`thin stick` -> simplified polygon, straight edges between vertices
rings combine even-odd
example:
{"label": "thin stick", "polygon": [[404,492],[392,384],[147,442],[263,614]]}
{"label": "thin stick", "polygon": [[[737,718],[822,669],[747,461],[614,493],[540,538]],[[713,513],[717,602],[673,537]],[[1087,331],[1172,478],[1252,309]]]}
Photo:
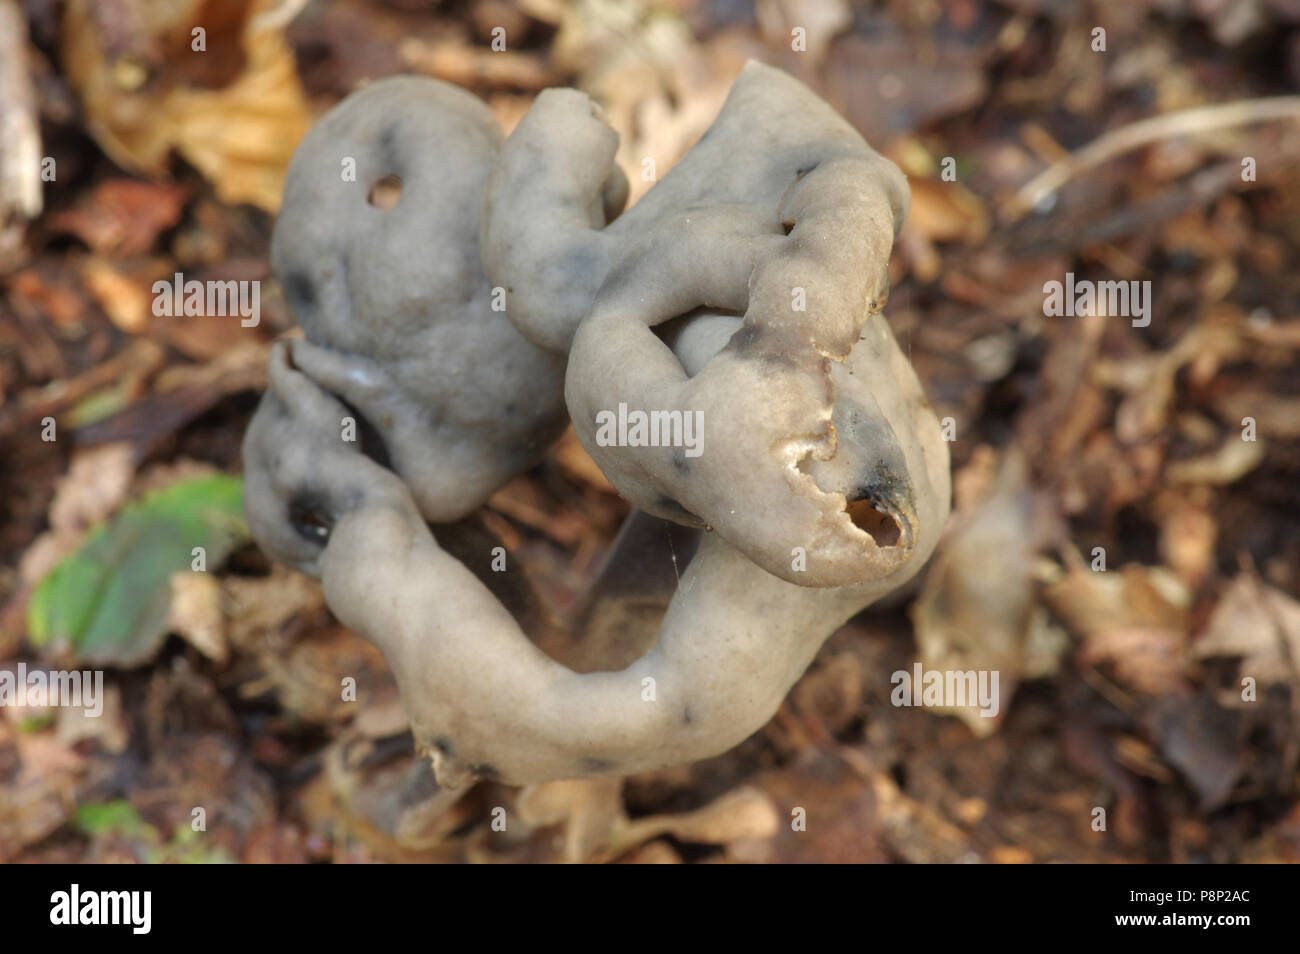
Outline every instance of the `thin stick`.
{"label": "thin stick", "polygon": [[1011,212],[1013,222],[1060,188],[1077,174],[1133,149],[1163,139],[1284,118],[1300,118],[1300,95],[1254,99],[1188,109],[1151,117],[1105,133],[1086,146],[1054,163],[1023,186],[1016,194]]}
{"label": "thin stick", "polygon": [[27,28],[22,10],[11,0],[0,0],[0,226],[12,212],[25,219],[35,218],[42,209],[42,166],[41,143],[36,113],[36,100],[27,66]]}
{"label": "thin stick", "polygon": [[254,33],[269,29],[281,29],[285,27],[303,11],[308,4],[310,0],[282,0],[274,7],[257,13],[252,19],[250,32]]}

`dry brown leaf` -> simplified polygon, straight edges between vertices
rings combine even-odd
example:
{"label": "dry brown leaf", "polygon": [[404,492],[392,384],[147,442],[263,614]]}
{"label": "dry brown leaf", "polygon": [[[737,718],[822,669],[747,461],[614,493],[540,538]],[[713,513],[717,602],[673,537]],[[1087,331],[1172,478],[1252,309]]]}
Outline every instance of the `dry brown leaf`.
{"label": "dry brown leaf", "polygon": [[1218,538],[1218,525],[1214,515],[1208,507],[1192,500],[1179,499],[1170,493],[1168,502],[1160,500],[1156,509],[1160,526],[1159,548],[1160,556],[1191,588],[1196,589],[1202,585],[1214,569],[1216,542]]}
{"label": "dry brown leaf", "polygon": [[230,627],[229,635],[232,643],[238,650],[251,651],[262,641],[275,635],[284,624],[297,614],[319,611],[324,605],[320,584],[312,578],[274,563],[270,575],[263,578],[233,576],[223,579],[223,601]]}
{"label": "dry brown leaf", "polygon": [[[283,640],[272,640],[259,647],[255,654],[264,676],[241,686],[241,694],[251,698],[269,690],[274,691],[281,706],[299,720],[309,723],[328,723],[344,720],[377,705],[387,705],[396,694],[396,685],[381,652],[370,643],[340,625],[312,631],[309,637],[293,641],[286,649]],[[346,686],[355,691],[344,695],[345,680],[351,680]]]}
{"label": "dry brown leaf", "polygon": [[538,54],[469,47],[458,41],[428,42],[415,38],[409,38],[400,46],[399,55],[406,68],[458,85],[470,87],[505,87],[524,90],[539,91],[549,86],[560,85],[560,78]]}
{"label": "dry brown leaf", "polygon": [[20,579],[31,586],[43,578],[65,556],[74,550],[87,529],[108,517],[126,498],[135,470],[133,451],[129,443],[121,442],[75,451],[67,473],[60,481],[50,506],[49,514],[51,529],[36,539],[27,549],[20,562]]}
{"label": "dry brown leaf", "polygon": [[726,35],[714,37],[705,48],[679,17],[664,15],[645,0],[586,0],[558,7],[559,27],[551,48],[551,60],[558,72],[576,75],[575,85],[589,93],[601,106],[608,121],[621,138],[616,159],[628,178],[630,207],[683,156],[715,118],[733,81],[756,48]]}
{"label": "dry brown leaf", "polygon": [[[97,12],[91,0],[72,0],[63,19],[62,50],[68,76],[82,103],[90,131],[107,154],[124,169],[165,178],[170,152],[179,152],[211,182],[218,197],[227,203],[250,203],[272,212],[278,208],[289,158],[312,121],[293,55],[279,28],[261,25],[256,16],[277,6],[272,0],[254,0],[222,7],[211,0],[195,0],[175,5],[150,4],[141,8],[146,34],[138,40],[153,55],[153,62],[141,62],[142,56],[117,56],[100,30]],[[205,52],[191,49],[191,29],[212,27]],[[234,76],[225,76],[227,62],[235,64]],[[227,81],[213,86],[214,76]]]}
{"label": "dry brown leaf", "polygon": [[474,820],[477,809],[464,798],[472,789],[447,790],[437,786],[428,760],[411,752],[408,743],[404,750],[391,739],[369,739],[348,727],[327,746],[319,757],[324,770],[296,792],[295,810],[312,830],[333,832],[334,842],[332,856],[328,853],[328,843],[321,843],[318,859],[338,862],[453,863],[465,861],[462,845],[447,837],[450,832]]}
{"label": "dry brown leaf", "polygon": [[1296,804],[1287,814],[1257,839],[1244,848],[1241,862],[1251,864],[1275,863],[1288,864],[1300,864],[1300,804]]}
{"label": "dry brown leaf", "polygon": [[76,234],[95,254],[109,257],[140,255],[149,252],[160,233],[178,224],[191,191],[188,186],[159,184],[123,178],[112,178],[99,183],[89,195],[72,208],[51,215],[47,223],[52,231]]}
{"label": "dry brown leaf", "polygon": [[139,334],[148,328],[151,312],[151,296],[142,285],[123,274],[102,259],[90,259],[83,268],[83,279],[87,287],[116,327],[128,334]]}
{"label": "dry brown leaf", "polygon": [[1300,686],[1300,603],[1278,590],[1265,584],[1252,572],[1243,572],[1232,581],[1211,615],[1204,632],[1191,647],[1192,655],[1200,659],[1218,656],[1241,658],[1241,676],[1255,678],[1260,685],[1278,683]]}
{"label": "dry brown leaf", "polygon": [[623,864],[679,864],[683,863],[681,856],[666,842],[661,840],[656,840],[630,852],[618,861]]}
{"label": "dry brown leaf", "polygon": [[95,740],[104,751],[116,755],[124,753],[129,745],[129,731],[122,707],[121,690],[115,685],[105,683],[103,687],[102,700],[102,711],[95,715],[83,706],[62,706],[58,711],[55,733],[57,738],[65,744],[72,745],[83,740]]}
{"label": "dry brown leaf", "polygon": [[609,779],[559,781],[526,787],[520,792],[516,804],[517,815],[525,825],[535,828],[563,825],[563,836],[557,840],[558,860],[568,863],[578,863],[589,859],[608,845],[613,835],[626,821],[622,800],[623,779]]}
{"label": "dry brown leaf", "polygon": [[1186,642],[1191,596],[1185,584],[1167,568],[1130,565],[1117,570],[1092,570],[1080,563],[1044,589],[1043,600],[1063,623],[1083,641],[1079,658],[1086,663],[1108,662],[1114,666],[1116,678],[1135,689],[1156,695],[1174,692],[1184,684],[1180,662]]}
{"label": "dry brown leaf", "polygon": [[1150,715],[1150,726],[1163,758],[1180,772],[1198,794],[1201,811],[1213,811],[1226,803],[1246,767],[1245,729],[1242,715],[1239,710],[1226,709],[1218,705],[1206,689],[1194,694],[1168,694],[1157,701]]}
{"label": "dry brown leaf", "polygon": [[909,181],[912,197],[912,204],[905,228],[913,228],[932,242],[964,242],[977,245],[988,234],[991,218],[981,199],[959,183],[914,178]]}
{"label": "dry brown leaf", "polygon": [[1258,467],[1265,457],[1265,443],[1259,440],[1251,441],[1242,440],[1239,434],[1231,434],[1220,447],[1210,453],[1187,459],[1170,462],[1165,469],[1166,478],[1172,483],[1226,485],[1235,482]]}
{"label": "dry brown leaf", "polygon": [[[912,611],[922,668],[926,671],[997,671],[997,715],[987,716],[978,705],[928,707],[960,717],[978,737],[993,733],[1004,717],[1018,680],[1051,672],[1064,647],[1064,640],[1053,635],[1035,604],[1037,554],[1040,548],[1059,535],[1060,529],[1043,502],[1028,488],[1022,458],[1008,457],[988,495],[955,515],[947,536],[936,555]],[[971,466],[978,472],[970,480],[958,475],[958,487],[972,486],[987,478],[988,455],[977,455]]]}
{"label": "dry brown leaf", "polygon": [[1033,854],[1025,849],[1009,845],[1003,846],[995,846],[989,850],[989,857],[992,862],[998,864],[1032,864],[1035,860]]}
{"label": "dry brown leaf", "polygon": [[845,754],[858,773],[866,778],[875,799],[876,818],[883,838],[896,853],[910,863],[954,863],[978,859],[973,853],[971,841],[966,832],[949,822],[935,809],[911,798],[904,793],[889,774],[879,770],[858,752],[846,749]]}
{"label": "dry brown leaf", "polygon": [[217,578],[206,572],[180,571],[170,577],[171,599],[166,626],[220,666],[227,662],[230,650],[225,634],[225,627],[221,609],[221,587]]}
{"label": "dry brown leaf", "polygon": [[796,38],[795,29],[802,31],[803,50],[814,65],[820,66],[832,41],[852,24],[852,12],[846,0],[756,0],[755,13],[759,29],[767,43],[776,47],[791,47]]}
{"label": "dry brown leaf", "polygon": [[748,841],[734,843],[727,848],[727,859],[745,862],[782,863],[880,863],[889,860],[878,815],[878,804],[864,778],[872,771],[864,766],[852,769],[828,750],[807,749],[789,763],[763,772],[753,778],[753,784],[766,794],[774,806],[778,820],[776,832],[764,842]]}
{"label": "dry brown leaf", "polygon": [[694,811],[673,815],[650,816],[632,821],[619,833],[620,844],[639,843],[668,833],[683,842],[726,845],[733,842],[765,840],[776,834],[780,821],[771,799],[757,788],[746,786],[727,793],[708,805]]}
{"label": "dry brown leaf", "polygon": [[1246,418],[1255,421],[1257,436],[1270,436],[1285,440],[1294,440],[1300,437],[1300,397],[1274,393],[1258,387],[1244,387],[1239,390],[1225,393],[1214,403],[1230,427],[1246,428]]}
{"label": "dry brown leaf", "polygon": [[135,471],[132,449],[129,444],[117,443],[75,450],[67,475],[60,481],[50,508],[50,523],[54,530],[83,530],[107,518],[125,498]]}
{"label": "dry brown leaf", "polygon": [[1091,665],[1113,663],[1116,678],[1127,686],[1155,696],[1176,691],[1182,685],[1181,666],[1182,634],[1170,629],[1150,627],[1112,627],[1089,633],[1080,650],[1080,659]]}
{"label": "dry brown leaf", "polygon": [[516,815],[528,831],[563,825],[562,835],[553,842],[557,860],[573,863],[583,861],[611,861],[667,834],[683,842],[723,845],[766,840],[776,833],[779,820],[769,796],[747,785],[727,793],[701,808],[679,814],[650,816],[629,821],[622,804],[623,779],[556,781],[522,789],[516,803]]}
{"label": "dry brown leaf", "polygon": [[67,821],[76,802],[78,783],[85,770],[85,759],[51,732],[24,732],[12,726],[7,719],[0,719],[0,751],[16,748],[20,768],[14,777],[6,781],[5,797],[0,799],[0,861],[7,861],[24,847],[37,843],[57,830]]}

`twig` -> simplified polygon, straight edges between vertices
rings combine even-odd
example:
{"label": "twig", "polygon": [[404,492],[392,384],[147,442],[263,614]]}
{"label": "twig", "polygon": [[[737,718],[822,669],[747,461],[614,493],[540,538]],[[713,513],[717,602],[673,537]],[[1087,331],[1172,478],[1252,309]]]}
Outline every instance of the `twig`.
{"label": "twig", "polygon": [[36,218],[42,208],[40,135],[36,117],[35,98],[27,68],[27,30],[23,13],[13,0],[0,0],[0,225],[12,211],[24,219]]}
{"label": "twig", "polygon": [[1014,222],[1055,192],[1076,175],[1128,151],[1163,139],[1284,118],[1300,118],[1300,95],[1254,99],[1183,110],[1148,118],[1105,133],[1081,149],[1054,163],[1023,186],[1016,194],[1009,213]]}
{"label": "twig", "polygon": [[303,11],[308,4],[310,0],[282,0],[272,8],[263,10],[255,15],[251,20],[249,33],[255,33],[270,29],[283,29]]}

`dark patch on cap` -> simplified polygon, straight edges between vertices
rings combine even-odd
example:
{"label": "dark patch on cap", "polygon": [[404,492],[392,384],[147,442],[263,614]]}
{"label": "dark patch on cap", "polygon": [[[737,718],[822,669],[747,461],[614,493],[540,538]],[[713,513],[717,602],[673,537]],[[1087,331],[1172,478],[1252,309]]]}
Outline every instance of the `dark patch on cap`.
{"label": "dark patch on cap", "polygon": [[[788,342],[783,344],[781,334],[768,327],[747,322],[732,335],[727,344],[719,353],[728,352],[741,358],[752,360],[757,358],[766,364],[775,366],[783,370],[798,366],[799,362],[791,352]],[[789,338],[790,334],[786,331],[785,338]]]}
{"label": "dark patch on cap", "polygon": [[762,329],[755,325],[746,323],[731,336],[726,349],[742,353],[756,346],[762,335]]}
{"label": "dark patch on cap", "polygon": [[761,359],[766,366],[784,370],[791,368],[797,368],[799,363],[793,355],[785,350],[768,351],[761,355]]}
{"label": "dark patch on cap", "polygon": [[473,763],[468,766],[469,772],[478,777],[489,780],[500,779],[500,773],[495,767],[488,763]]}
{"label": "dark patch on cap", "polygon": [[326,493],[315,489],[304,489],[294,494],[289,503],[288,510],[288,521],[299,536],[314,544],[324,545],[328,541],[332,528],[336,521],[334,510]]}
{"label": "dark patch on cap", "polygon": [[432,747],[444,756],[449,758],[453,755],[455,750],[452,741],[448,738],[444,737],[440,737],[432,741]]}
{"label": "dark patch on cap", "polygon": [[605,759],[590,757],[584,757],[578,761],[577,765],[579,770],[585,773],[597,773],[611,770],[614,766],[613,762]]}
{"label": "dark patch on cap", "polygon": [[873,469],[860,481],[856,489],[845,496],[851,501],[866,500],[883,505],[892,505],[896,506],[910,495],[911,487],[909,482],[899,477],[883,462],[877,462]]}
{"label": "dark patch on cap", "polygon": [[381,135],[377,143],[377,147],[380,155],[382,167],[389,169],[396,169],[400,163],[400,151],[397,145],[396,136],[399,130],[396,125],[389,125]]}
{"label": "dark patch on cap", "polygon": [[282,281],[285,296],[296,316],[302,311],[307,311],[315,307],[317,298],[314,284],[312,280],[306,273],[299,271],[292,271],[285,275]]}
{"label": "dark patch on cap", "polygon": [[693,716],[689,706],[684,708],[683,713],[683,724],[691,724],[693,721]]}

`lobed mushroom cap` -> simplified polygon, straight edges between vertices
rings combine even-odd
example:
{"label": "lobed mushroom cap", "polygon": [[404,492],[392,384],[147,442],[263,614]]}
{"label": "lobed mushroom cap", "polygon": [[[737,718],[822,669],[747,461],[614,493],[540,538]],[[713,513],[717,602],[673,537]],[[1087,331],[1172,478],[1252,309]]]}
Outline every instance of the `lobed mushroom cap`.
{"label": "lobed mushroom cap", "polygon": [[[691,152],[632,209],[601,233],[601,249],[613,261],[572,341],[565,395],[578,437],[622,495],[643,510],[690,525],[710,527],[768,572],[799,585],[842,586],[886,575],[928,549],[923,538],[947,503],[947,453],[918,383],[879,312],[887,296],[889,252],[909,205],[906,183],[898,168],[874,152],[848,124],[806,87],[777,70],[753,62],[743,71],[715,123]],[[620,407],[661,415],[695,415],[704,429],[699,448],[611,444],[599,425]]]}
{"label": "lobed mushroom cap", "polygon": [[[432,80],[385,80],[346,100],[307,138],[294,161],[272,257],[308,338],[273,347],[269,390],[246,435],[246,508],[256,537],[275,555],[322,579],[328,603],[340,620],[381,646],[397,677],[415,736],[446,786],[483,776],[517,783],[626,774],[715,755],[761,727],[837,625],[915,576],[937,543],[949,506],[948,450],[918,382],[882,317],[890,247],[909,206],[905,179],[811,91],[778,71],[750,63],[706,137],[635,208],[619,216],[627,188],[612,160],[617,140],[587,96],[570,90],[546,91],[504,144],[478,101]],[[605,631],[621,612],[663,611],[654,647],[624,640],[607,672],[593,656],[571,669],[543,651],[443,529],[426,522],[461,515],[532,458],[560,421],[560,377],[566,358],[565,399],[578,436],[622,495],[650,514],[715,532],[702,534],[671,597],[635,560],[609,575],[608,603],[587,602],[580,618]],[[702,420],[700,451],[600,440],[597,420],[622,405]],[[366,202],[365,185],[389,174],[402,178],[402,199],[387,213]],[[341,438],[338,423],[355,408],[373,428],[378,448]],[[638,545],[661,530],[640,515],[619,544]],[[349,156],[358,160],[357,188],[339,188],[338,165]],[[505,313],[485,306],[495,288],[505,292]]]}
{"label": "lobed mushroom cap", "polygon": [[[483,272],[477,243],[484,184],[503,137],[484,103],[459,88],[431,79],[399,76],[374,83],[344,99],[315,126],[294,154],[272,243],[272,264],[308,341],[291,345],[291,360],[357,412],[375,440],[377,452],[412,486],[425,517],[437,521],[451,521],[473,511],[499,486],[537,460],[566,423],[561,393],[564,358],[533,346],[515,330]],[[371,187],[392,177],[401,185],[396,204],[387,210],[370,202]]]}

